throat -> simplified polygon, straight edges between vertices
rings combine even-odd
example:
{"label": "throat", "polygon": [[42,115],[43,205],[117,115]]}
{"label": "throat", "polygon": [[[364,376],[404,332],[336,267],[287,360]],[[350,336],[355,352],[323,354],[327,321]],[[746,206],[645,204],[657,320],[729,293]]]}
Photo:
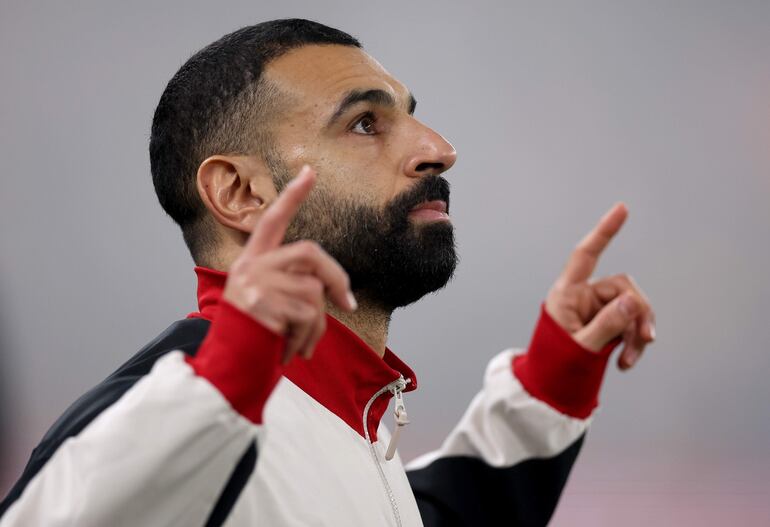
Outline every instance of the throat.
{"label": "throat", "polygon": [[327,301],[327,312],[350,329],[369,346],[381,359],[385,352],[389,326],[392,313],[368,302],[363,298],[358,298],[358,309],[351,313],[340,310]]}

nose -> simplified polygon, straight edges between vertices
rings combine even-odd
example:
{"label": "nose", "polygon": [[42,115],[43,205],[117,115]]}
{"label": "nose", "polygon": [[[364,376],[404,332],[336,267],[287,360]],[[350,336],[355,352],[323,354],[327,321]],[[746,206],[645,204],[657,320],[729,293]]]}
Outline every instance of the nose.
{"label": "nose", "polygon": [[456,161],[457,153],[454,147],[442,136],[430,128],[415,121],[419,127],[416,135],[413,139],[413,150],[406,160],[404,171],[408,177],[420,177],[441,174],[453,166]]}

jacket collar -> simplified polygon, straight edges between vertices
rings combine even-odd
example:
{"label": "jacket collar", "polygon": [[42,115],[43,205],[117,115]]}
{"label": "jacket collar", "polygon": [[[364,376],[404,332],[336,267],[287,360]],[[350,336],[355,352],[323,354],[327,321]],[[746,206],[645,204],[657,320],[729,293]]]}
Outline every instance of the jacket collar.
{"label": "jacket collar", "polygon": [[[417,380],[413,371],[387,347],[382,359],[350,329],[332,316],[327,314],[327,329],[310,360],[294,358],[285,369],[284,376],[341,419],[364,437],[363,418],[365,407],[376,393],[402,376],[410,380],[404,391],[408,392],[417,388]],[[189,313],[188,318],[201,318],[212,321],[216,318],[219,303],[227,276],[224,272],[198,266],[195,270],[198,280],[198,298],[199,312]],[[372,401],[367,420],[370,437],[373,442],[377,440],[376,430],[392,396],[391,392],[387,391]]]}

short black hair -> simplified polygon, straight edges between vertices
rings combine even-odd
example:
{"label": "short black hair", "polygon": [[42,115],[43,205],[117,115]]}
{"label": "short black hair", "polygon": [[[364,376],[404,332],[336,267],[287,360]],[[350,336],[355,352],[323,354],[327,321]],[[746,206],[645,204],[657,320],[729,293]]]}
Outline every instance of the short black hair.
{"label": "short black hair", "polygon": [[149,149],[152,177],[156,193],[163,209],[181,227],[184,239],[196,264],[206,266],[207,252],[216,242],[209,217],[196,189],[196,174],[199,166],[207,157],[217,154],[245,154],[262,153],[269,136],[260,127],[277,103],[275,93],[262,78],[262,72],[268,63],[291,50],[305,45],[328,44],[362,47],[358,40],[346,33],[319,23],[303,19],[279,19],[245,27],[226,35],[194,54],[176,73],[165,88],[153,117]]}

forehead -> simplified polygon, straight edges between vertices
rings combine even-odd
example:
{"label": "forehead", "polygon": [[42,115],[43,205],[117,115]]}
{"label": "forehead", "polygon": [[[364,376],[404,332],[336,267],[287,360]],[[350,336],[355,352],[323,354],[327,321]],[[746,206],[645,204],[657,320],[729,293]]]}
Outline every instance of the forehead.
{"label": "forehead", "polygon": [[362,50],[351,46],[331,45],[308,45],[293,50],[269,63],[265,70],[265,76],[283,92],[292,96],[292,106],[294,111],[311,111],[321,117],[330,115],[342,97],[351,90],[381,89],[391,94],[396,101],[402,102],[408,99],[409,91],[403,84],[393,77],[373,58]]}

